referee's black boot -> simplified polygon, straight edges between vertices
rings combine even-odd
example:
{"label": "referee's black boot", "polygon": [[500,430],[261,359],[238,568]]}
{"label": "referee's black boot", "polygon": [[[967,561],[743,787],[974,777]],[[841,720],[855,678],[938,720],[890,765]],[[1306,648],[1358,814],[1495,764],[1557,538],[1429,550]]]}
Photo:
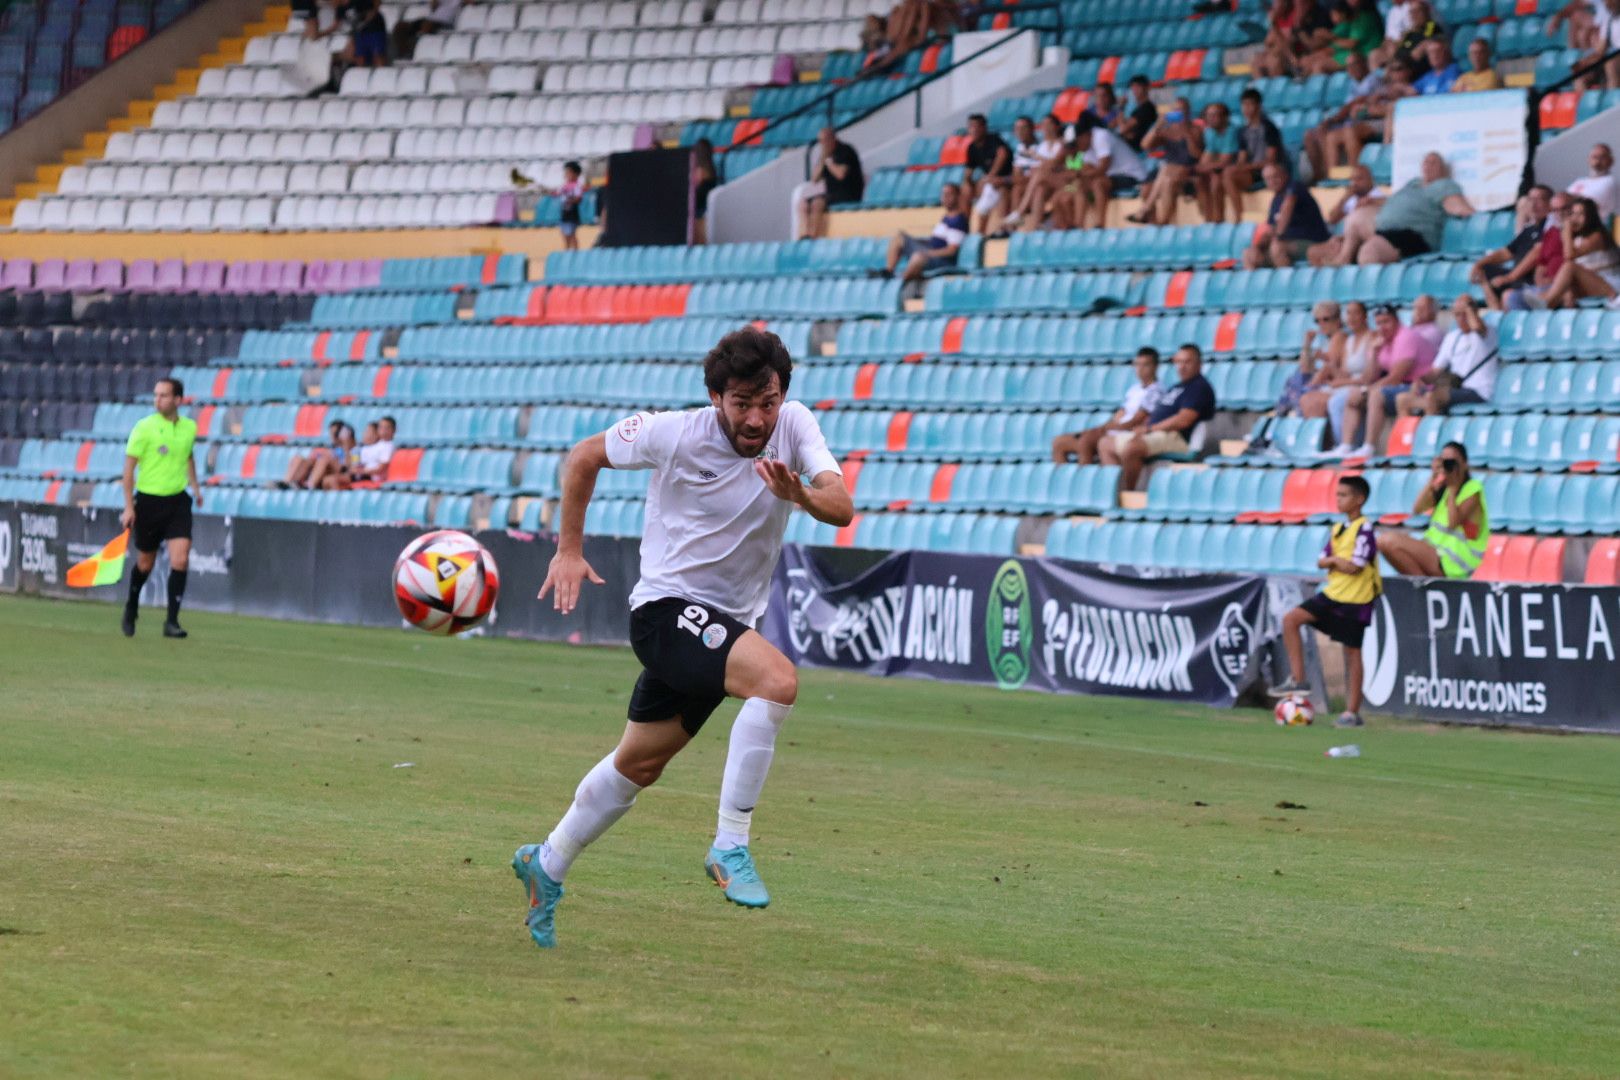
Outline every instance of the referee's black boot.
{"label": "referee's black boot", "polygon": [[163,626],[163,635],[167,638],[185,639],[189,635],[175,620],[167,620]]}
{"label": "referee's black boot", "polygon": [[127,637],[133,637],[136,629],[137,609],[132,606],[126,605],[122,616],[121,627],[123,635]]}

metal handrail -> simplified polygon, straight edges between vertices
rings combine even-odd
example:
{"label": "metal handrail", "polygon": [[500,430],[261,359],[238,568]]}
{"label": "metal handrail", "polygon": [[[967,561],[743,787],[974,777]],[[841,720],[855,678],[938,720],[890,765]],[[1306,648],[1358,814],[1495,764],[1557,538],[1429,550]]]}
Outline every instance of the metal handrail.
{"label": "metal handrail", "polygon": [[[1010,34],[963,58],[953,57],[951,65],[923,77],[920,82],[850,119],[843,127],[857,123],[909,94],[918,94],[922,89],[966,64],[1029,32],[1055,31],[1061,34],[1063,30],[1062,5],[1055,0],[1045,0],[1036,3],[1020,4],[1015,7],[989,6],[983,9],[984,13],[1051,10],[1058,13],[1058,26],[1015,26]],[[910,55],[923,52],[942,41],[936,39],[886,61],[882,65],[861,74],[849,82],[836,86],[802,106],[769,122],[749,137],[744,144],[716,148],[717,155],[743,148],[778,126],[825,108],[826,119],[831,124],[836,111],[833,104],[838,95],[871,79],[888,75]],[[793,147],[781,147],[785,152]]]}

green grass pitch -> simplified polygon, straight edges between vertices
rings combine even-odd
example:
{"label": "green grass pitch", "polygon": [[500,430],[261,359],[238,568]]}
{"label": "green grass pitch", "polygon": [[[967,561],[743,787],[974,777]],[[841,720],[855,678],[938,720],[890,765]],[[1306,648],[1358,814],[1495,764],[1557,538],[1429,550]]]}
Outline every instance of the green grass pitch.
{"label": "green grass pitch", "polygon": [[528,942],[511,850],[548,832],[582,772],[615,742],[636,668],[629,652],[188,615],[189,642],[162,640],[159,611],[147,611],[135,641],[119,637],[113,607],[7,598],[0,610],[0,1076],[1337,1077],[1614,1077],[1620,1056],[1620,741],[1377,722],[1356,736],[1363,758],[1329,761],[1321,751],[1352,736],[1326,728],[1279,730],[1266,715],[808,672],[756,819],[754,848],[774,901],[763,913],[730,907],[702,874],[732,709],[724,711],[626,818],[577,863],[559,914],[560,950],[543,954]]}

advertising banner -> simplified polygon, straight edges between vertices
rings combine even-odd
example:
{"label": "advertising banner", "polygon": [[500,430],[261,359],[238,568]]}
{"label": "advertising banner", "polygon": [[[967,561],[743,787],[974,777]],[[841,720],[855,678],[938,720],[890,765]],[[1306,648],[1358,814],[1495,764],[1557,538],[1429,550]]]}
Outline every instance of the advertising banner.
{"label": "advertising banner", "polygon": [[17,586],[18,560],[17,551],[18,519],[16,505],[0,503],[0,593],[16,591]]}
{"label": "advertising banner", "polygon": [[1572,585],[1502,585],[1471,581],[1413,580],[1388,579],[1364,645],[1364,687],[1369,706],[1376,710],[1426,719],[1620,732],[1620,664],[1615,663],[1620,640],[1620,590]]}
{"label": "advertising banner", "polygon": [[796,663],[854,670],[877,675],[901,675],[1058,692],[1105,693],[1231,706],[1250,679],[1261,644],[1258,633],[1265,602],[1265,579],[1243,575],[1136,579],[1046,560],[920,552],[894,553],[858,575],[841,574],[821,562],[808,548],[789,544],[777,568],[763,632]]}
{"label": "advertising banner", "polygon": [[1392,182],[1396,189],[1420,175],[1421,160],[1429,151],[1437,151],[1450,163],[1452,175],[1476,210],[1491,210],[1514,205],[1528,156],[1528,95],[1524,88],[1466,94],[1441,94],[1402,98],[1396,102],[1394,158],[1392,164]]}

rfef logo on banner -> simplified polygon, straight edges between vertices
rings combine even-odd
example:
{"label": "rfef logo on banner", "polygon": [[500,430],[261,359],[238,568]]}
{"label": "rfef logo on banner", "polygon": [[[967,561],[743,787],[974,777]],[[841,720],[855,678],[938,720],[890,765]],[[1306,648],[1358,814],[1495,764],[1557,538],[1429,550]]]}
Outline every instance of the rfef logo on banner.
{"label": "rfef logo on banner", "polygon": [[1033,628],[1033,621],[1027,580],[1020,562],[1008,559],[999,567],[992,582],[986,610],[986,648],[999,688],[1014,689],[1022,686],[1029,677],[1030,669],[1029,658]]}
{"label": "rfef logo on banner", "polygon": [[1234,697],[1238,694],[1241,682],[1248,668],[1249,659],[1255,648],[1254,632],[1244,614],[1243,605],[1232,601],[1225,608],[1210,644],[1210,652],[1217,674]]}

